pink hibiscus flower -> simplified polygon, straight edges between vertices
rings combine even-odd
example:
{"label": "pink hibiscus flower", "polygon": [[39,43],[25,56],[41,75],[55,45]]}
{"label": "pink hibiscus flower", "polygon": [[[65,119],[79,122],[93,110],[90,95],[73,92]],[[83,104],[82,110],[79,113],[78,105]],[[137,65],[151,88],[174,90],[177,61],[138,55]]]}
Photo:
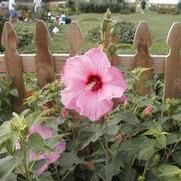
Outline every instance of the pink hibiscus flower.
{"label": "pink hibiscus flower", "polygon": [[106,55],[101,48],[95,48],[90,50],[83,55],[73,57],[68,59],[62,70],[61,74],[61,78],[64,83],[65,89],[61,93],[61,100],[65,107],[77,111],[82,115],[87,116],[90,120],[95,121],[99,120],[101,116],[105,115],[107,113],[112,109],[113,105],[112,98],[121,98],[126,88],[126,84],[122,72],[118,68],[112,67]]}
{"label": "pink hibiscus flower", "polygon": [[[61,152],[62,154],[65,150],[66,144],[65,140],[61,140],[56,146],[53,152],[38,153],[33,151],[30,151],[29,156],[29,160],[32,161],[40,160],[44,160],[44,161],[41,166],[37,169],[36,173],[37,175],[41,175],[44,171],[46,171],[49,165],[50,164],[54,163],[59,159]],[[29,135],[36,133],[40,134],[40,135],[44,140],[51,139],[51,138],[53,135],[53,130],[50,128],[48,128],[43,125],[37,124],[38,125],[34,125],[30,128]]]}

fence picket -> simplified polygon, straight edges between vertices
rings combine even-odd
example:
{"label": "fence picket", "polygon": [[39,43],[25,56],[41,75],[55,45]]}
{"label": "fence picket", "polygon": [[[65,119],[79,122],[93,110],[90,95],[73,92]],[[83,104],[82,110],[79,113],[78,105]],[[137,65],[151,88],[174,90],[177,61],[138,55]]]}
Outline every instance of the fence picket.
{"label": "fence picket", "polygon": [[164,94],[165,98],[181,98],[181,53],[180,55],[181,47],[181,23],[174,23],[171,28],[168,34],[167,43],[170,47],[170,50],[169,54],[166,59],[165,70],[165,92]]}
{"label": "fence picket", "polygon": [[45,24],[42,20],[38,20],[36,26],[36,31],[34,35],[34,42],[37,48],[37,52],[35,58],[36,73],[38,81],[38,83],[41,88],[45,86],[48,83],[50,83],[54,81],[55,79],[55,63],[54,58],[49,49],[50,41],[50,35],[47,28]]}
{"label": "fence picket", "polygon": [[14,111],[17,112],[21,111],[23,108],[23,101],[25,94],[25,90],[23,76],[23,70],[22,59],[17,50],[18,43],[19,41],[15,32],[10,22],[6,22],[4,25],[2,34],[2,38],[1,42],[2,44],[5,48],[5,53],[4,60],[6,72],[7,76],[13,80],[13,85],[16,89],[17,87],[18,93],[19,93],[18,98],[15,98],[12,100],[13,108]]}
{"label": "fence picket", "polygon": [[133,67],[131,68],[139,68],[137,67],[146,68],[150,68],[150,69],[145,71],[142,75],[141,77],[141,81],[137,83],[136,88],[137,92],[141,95],[145,95],[149,93],[149,87],[148,89],[145,85],[145,82],[151,79],[153,70],[152,71],[153,65],[153,61],[149,53],[149,48],[152,44],[151,35],[146,21],[141,21],[136,31],[134,39],[134,44],[137,48],[137,52],[133,60]]}
{"label": "fence picket", "polygon": [[81,54],[81,48],[83,44],[84,39],[81,29],[79,25],[76,21],[73,21],[70,26],[69,29],[67,36],[68,43],[70,47],[70,56],[78,55]]}

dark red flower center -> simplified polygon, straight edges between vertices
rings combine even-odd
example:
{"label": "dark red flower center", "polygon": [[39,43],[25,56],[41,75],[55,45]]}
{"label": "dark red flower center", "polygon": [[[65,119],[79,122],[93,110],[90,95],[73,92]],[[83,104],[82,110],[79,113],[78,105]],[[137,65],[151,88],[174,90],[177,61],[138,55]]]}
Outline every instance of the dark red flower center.
{"label": "dark red flower center", "polygon": [[88,78],[87,83],[86,81],[87,88],[88,90],[95,91],[100,90],[98,89],[102,88],[102,81],[100,77],[101,76],[95,75],[90,75]]}

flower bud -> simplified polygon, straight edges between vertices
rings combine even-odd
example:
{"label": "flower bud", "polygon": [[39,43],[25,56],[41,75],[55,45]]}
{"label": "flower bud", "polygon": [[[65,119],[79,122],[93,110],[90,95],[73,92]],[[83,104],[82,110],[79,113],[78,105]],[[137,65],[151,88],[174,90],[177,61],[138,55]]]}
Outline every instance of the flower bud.
{"label": "flower bud", "polygon": [[123,105],[127,103],[128,102],[128,98],[124,95],[123,96],[117,99],[120,104]]}
{"label": "flower bud", "polygon": [[153,107],[149,105],[150,106],[147,106],[144,110],[142,114],[144,115],[142,116],[151,116],[153,112]]}
{"label": "flower bud", "polygon": [[62,108],[61,113],[62,117],[66,118],[68,116],[69,112],[69,110],[65,108]]}
{"label": "flower bud", "polygon": [[111,17],[111,12],[109,8],[108,8],[105,14],[105,18],[110,19]]}

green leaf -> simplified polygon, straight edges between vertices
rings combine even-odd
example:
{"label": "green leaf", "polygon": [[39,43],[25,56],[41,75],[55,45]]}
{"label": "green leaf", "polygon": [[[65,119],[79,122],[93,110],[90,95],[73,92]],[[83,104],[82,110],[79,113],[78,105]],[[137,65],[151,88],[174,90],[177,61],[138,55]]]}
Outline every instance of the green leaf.
{"label": "green leaf", "polygon": [[44,113],[45,112],[39,111],[37,111],[33,113],[28,115],[26,118],[26,119],[28,123],[30,128],[33,124],[41,123],[39,122],[41,122],[41,118]]}
{"label": "green leaf", "polygon": [[129,140],[127,140],[120,145],[119,149],[120,151],[124,151],[128,154],[129,154],[133,157],[137,157],[137,159],[142,160],[149,160],[155,152],[155,143],[154,139],[150,139],[144,136],[140,136]]}
{"label": "green leaf", "polygon": [[99,176],[98,178],[97,174],[95,174],[91,177],[91,181],[100,181]]}
{"label": "green leaf", "polygon": [[50,172],[47,172],[43,173],[40,177],[39,176],[37,180],[40,181],[54,181],[54,179],[52,177]]}
{"label": "green leaf", "polygon": [[10,92],[10,94],[15,97],[18,97],[18,90],[14,88],[15,89],[11,89]]}
{"label": "green leaf", "polygon": [[83,163],[83,161],[78,158],[76,154],[76,152],[75,154],[72,150],[72,152],[68,152],[68,153],[66,152],[62,153],[61,158],[59,163],[62,168],[68,170],[75,167],[77,165]]}
{"label": "green leaf", "polygon": [[181,169],[180,169],[177,167],[173,165],[163,164],[165,165],[162,165],[154,170],[154,171],[158,177],[162,179],[164,181],[180,181],[181,179]]}
{"label": "green leaf", "polygon": [[104,134],[104,130],[101,126],[100,124],[96,124],[92,123],[92,125],[90,127],[81,129],[79,132],[78,139],[77,138],[77,143],[80,145],[81,149],[85,148],[87,146],[92,142],[94,143],[95,142]]}
{"label": "green leaf", "polygon": [[173,120],[181,122],[181,114],[175,114],[170,117],[173,119]]}
{"label": "green leaf", "polygon": [[120,180],[121,181],[135,181],[137,177],[137,173],[135,169],[133,168],[123,168],[125,169],[121,170],[120,175],[119,173],[118,177]]}
{"label": "green leaf", "polygon": [[169,145],[177,143],[181,141],[181,134],[179,133],[175,133],[177,132],[170,134],[166,135],[167,139],[167,145]]}
{"label": "green leaf", "polygon": [[14,157],[8,156],[7,157],[0,159],[0,175],[1,181],[7,181],[7,179],[6,179],[12,172],[16,167],[16,161],[12,158]]}
{"label": "green leaf", "polygon": [[177,164],[181,167],[181,151],[180,150],[175,152],[172,154],[172,156],[173,158]]}
{"label": "green leaf", "polygon": [[120,155],[121,153],[119,152],[111,161],[108,165],[108,175],[107,173],[108,177],[108,180],[112,180],[112,178],[113,176],[118,174],[119,173],[120,173],[121,168],[122,168],[124,167],[124,163],[122,159],[122,156]]}
{"label": "green leaf", "polygon": [[149,136],[153,136],[155,139],[156,137],[156,139],[158,143],[158,148],[165,148],[166,146],[166,141],[167,143],[166,136],[165,135],[169,133],[165,132],[159,130],[153,129],[152,128],[150,129],[143,134],[144,135]]}
{"label": "green leaf", "polygon": [[0,127],[0,144],[4,143],[7,139],[9,139],[11,131],[11,128],[10,121],[7,121],[3,123]]}
{"label": "green leaf", "polygon": [[45,146],[43,138],[38,134],[36,133],[31,135],[30,136],[28,140],[28,144],[30,148],[34,151],[44,151],[45,150]]}

